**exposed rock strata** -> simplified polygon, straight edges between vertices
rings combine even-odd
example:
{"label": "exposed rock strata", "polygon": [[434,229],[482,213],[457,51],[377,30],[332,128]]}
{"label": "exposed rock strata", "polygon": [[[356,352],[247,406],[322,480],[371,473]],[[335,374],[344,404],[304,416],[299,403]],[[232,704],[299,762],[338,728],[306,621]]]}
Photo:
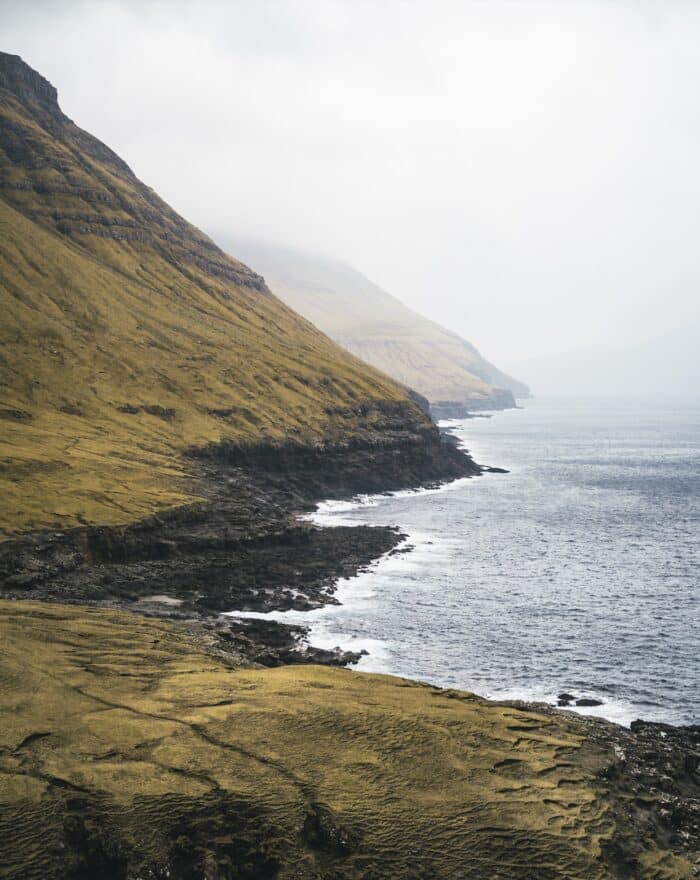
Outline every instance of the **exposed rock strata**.
{"label": "exposed rock strata", "polygon": [[[391,490],[479,474],[481,469],[457,447],[452,437],[431,430],[422,436],[388,438],[383,444],[350,443],[312,447],[292,444],[245,446],[227,443],[190,451],[200,473],[196,492],[207,500],[122,528],[95,527],[36,534],[0,544],[0,596],[115,605],[174,618],[209,617],[223,611],[307,610],[332,601],[337,579],[350,576],[394,547],[403,537],[393,528],[367,527],[321,529],[296,517],[322,499]],[[232,634],[254,662],[289,662],[295,639],[280,625]],[[302,647],[297,659],[333,660]],[[215,629],[224,641],[232,641],[231,626],[220,622]],[[177,599],[177,605],[149,600],[153,595]]]}
{"label": "exposed rock strata", "polygon": [[[98,236],[121,241],[138,241],[157,247],[167,259],[174,262],[192,263],[204,272],[262,293],[268,292],[263,279],[244,265],[224,256],[214,243],[171,210],[151,189],[140,182],[126,163],[106,145],[78,127],[59,108],[57,89],[18,56],[0,53],[0,87],[20,99],[31,115],[58,144],[64,143],[71,153],[77,148],[83,155],[106,167],[108,173],[99,174],[97,165],[92,168],[92,176],[88,177],[83,169],[74,170],[57,160],[54,176],[48,180],[30,175],[17,179],[15,169],[22,166],[35,172],[50,171],[52,156],[47,156],[47,147],[23,118],[3,117],[0,145],[9,163],[0,162],[0,192],[7,201],[23,210],[32,219],[65,235]],[[44,197],[28,208],[21,193],[32,190]],[[126,181],[131,191],[125,191],[119,186],[118,179]],[[70,211],[60,204],[73,205]]]}

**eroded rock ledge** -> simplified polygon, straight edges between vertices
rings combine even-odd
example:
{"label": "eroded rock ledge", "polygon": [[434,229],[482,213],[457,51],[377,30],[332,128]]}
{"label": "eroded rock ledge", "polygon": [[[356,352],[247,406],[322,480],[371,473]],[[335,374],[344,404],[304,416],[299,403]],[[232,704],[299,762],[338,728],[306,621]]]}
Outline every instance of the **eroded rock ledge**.
{"label": "eroded rock ledge", "polygon": [[234,623],[217,617],[223,611],[307,610],[332,601],[337,579],[353,575],[403,540],[398,530],[386,527],[320,528],[298,519],[298,513],[311,510],[319,500],[435,483],[482,472],[449,436],[430,431],[423,436],[399,435],[382,443],[359,442],[311,447],[291,443],[250,446],[228,443],[191,451],[199,472],[196,493],[207,500],[122,528],[93,527],[32,535],[0,544],[0,596],[86,603],[125,608],[174,619],[205,619],[236,658],[269,665],[290,661],[347,663],[358,656],[314,651],[303,645],[304,631],[275,624]]}

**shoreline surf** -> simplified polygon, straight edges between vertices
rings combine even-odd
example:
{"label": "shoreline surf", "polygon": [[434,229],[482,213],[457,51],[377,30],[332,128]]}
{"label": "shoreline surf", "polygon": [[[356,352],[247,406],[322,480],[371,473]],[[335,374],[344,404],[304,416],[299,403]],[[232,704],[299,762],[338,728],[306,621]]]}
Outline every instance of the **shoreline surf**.
{"label": "shoreline surf", "polygon": [[[683,692],[683,677],[676,679],[673,666],[653,652],[669,643],[665,630],[679,615],[670,603],[656,636],[652,627],[656,605],[650,603],[649,583],[637,583],[638,538],[616,535],[589,561],[593,590],[601,590],[601,578],[611,578],[609,590],[634,617],[623,618],[628,625],[615,630],[589,595],[574,553],[585,554],[587,547],[576,548],[572,538],[556,519],[551,533],[545,519],[539,540],[543,550],[533,549],[531,555],[545,553],[536,570],[520,567],[517,548],[493,546],[493,555],[507,551],[496,572],[482,544],[494,539],[494,531],[484,530],[484,517],[490,514],[491,496],[503,507],[503,498],[519,497],[527,507],[522,516],[538,516],[536,492],[551,496],[563,492],[562,512],[581,518],[598,511],[594,504],[612,503],[612,515],[636,493],[645,502],[646,481],[659,478],[652,467],[634,472],[637,449],[616,448],[617,434],[607,426],[601,436],[601,465],[576,458],[572,439],[563,432],[552,440],[555,467],[557,451],[566,465],[566,484],[530,451],[526,458],[521,451],[539,437],[532,431],[542,420],[539,404],[531,409],[499,414],[499,419],[483,420],[488,430],[475,430],[473,424],[452,420],[440,423],[469,446],[476,460],[491,460],[512,470],[510,475],[488,474],[477,480],[463,479],[434,487],[360,496],[348,501],[322,501],[307,519],[321,526],[380,525],[396,526],[406,537],[401,546],[376,560],[356,576],[338,583],[333,603],[309,612],[277,612],[249,615],[309,626],[309,643],[314,647],[370,650],[357,666],[360,671],[384,672],[474,692],[489,699],[545,702],[556,707],[560,692],[601,700],[602,706],[564,707],[627,725],[637,718],[673,724],[693,723],[693,694]],[[552,572],[543,582],[546,591],[534,597],[540,601],[540,622],[533,625],[547,628],[548,615],[553,614],[552,626],[559,627],[558,641],[540,643],[538,656],[530,658],[526,652],[528,644],[538,646],[527,633],[518,646],[523,665],[513,679],[505,665],[502,681],[494,680],[494,662],[483,676],[475,664],[467,668],[460,664],[460,635],[471,630],[457,625],[453,644],[448,643],[451,614],[475,617],[484,606],[484,588],[478,581],[489,578],[493,593],[485,612],[492,614],[518,614],[518,603],[528,602],[528,579],[544,570]],[[577,639],[591,627],[601,627],[598,639],[632,640],[626,657],[649,677],[656,663],[662,663],[657,686],[650,689],[630,675],[630,663],[620,669],[607,665],[615,659],[615,645],[610,657],[591,658],[587,645],[577,642],[582,652],[581,664],[576,665]],[[482,541],[481,555],[455,556],[455,530],[450,531],[449,517],[461,503],[464,522],[460,524],[469,540]],[[431,646],[433,664],[415,655],[436,633],[450,650],[441,657],[438,642]],[[493,448],[489,441],[497,422],[513,435]],[[645,423],[640,423],[640,435],[632,442],[653,453],[656,437],[644,437]],[[659,439],[660,460],[667,460],[674,449],[662,435]],[[607,467],[620,484],[599,488]],[[686,590],[669,594],[669,604],[674,595],[691,602]],[[661,532],[662,550],[670,555],[672,547],[662,542],[669,537]],[[425,579],[434,581],[432,593],[423,590]],[[570,632],[570,641],[562,643],[562,627]],[[459,565],[460,558],[473,566],[465,572]],[[410,619],[410,628],[402,618],[405,605]],[[429,505],[420,499],[442,495]],[[436,508],[432,519],[425,516],[427,508]],[[618,556],[621,540],[628,555]],[[396,616],[394,626],[388,616],[392,608]],[[417,522],[428,522],[429,527],[417,528]],[[692,557],[688,557],[686,568],[692,568]],[[595,522],[590,540],[596,540]],[[485,562],[485,572],[479,566],[479,558]],[[546,668],[544,678],[537,671]],[[522,627],[531,625],[525,618]],[[622,479],[616,476],[624,468]]]}

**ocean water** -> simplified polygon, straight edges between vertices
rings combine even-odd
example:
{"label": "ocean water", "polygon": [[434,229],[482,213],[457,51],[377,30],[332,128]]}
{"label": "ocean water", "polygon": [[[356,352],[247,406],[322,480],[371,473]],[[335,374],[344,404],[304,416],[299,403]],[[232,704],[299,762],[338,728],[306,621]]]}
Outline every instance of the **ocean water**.
{"label": "ocean water", "polygon": [[603,706],[580,710],[626,724],[636,717],[679,724],[700,722],[700,406],[669,407],[590,403],[573,405],[528,401],[523,409],[496,414],[491,418],[448,423],[479,463],[508,468],[510,472],[457,481],[439,489],[324,503],[312,518],[326,526],[357,523],[398,525],[408,536],[404,553],[386,556],[365,573],[339,584],[340,604],[308,613],[287,612],[268,616],[312,625],[312,644],[369,650],[357,668],[403,675],[496,698],[555,701],[561,691],[602,700]]}

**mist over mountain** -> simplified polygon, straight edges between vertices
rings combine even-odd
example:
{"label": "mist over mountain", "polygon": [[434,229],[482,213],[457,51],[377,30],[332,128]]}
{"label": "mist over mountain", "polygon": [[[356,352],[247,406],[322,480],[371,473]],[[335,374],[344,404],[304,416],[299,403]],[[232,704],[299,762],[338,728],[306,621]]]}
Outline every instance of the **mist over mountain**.
{"label": "mist over mountain", "polygon": [[524,383],[508,375],[484,358],[475,345],[411,309],[351,266],[339,260],[294,249],[217,233],[215,237],[229,253],[238,253],[264,275],[273,292],[353,354],[426,397],[436,416],[471,409],[503,408],[515,405],[514,398],[529,397],[529,389]]}
{"label": "mist over mountain", "polygon": [[89,2],[25,0],[1,4],[4,42],[60,86],[64,109],[128,160],[136,173],[197,226],[340,256],[412,308],[476,344],[500,369],[538,385],[518,365],[541,355],[632,345],[698,316],[700,272],[696,232],[700,195],[697,83],[700,78],[700,5],[683,0],[624,2],[529,0],[444,0],[438,14],[427,0],[368,3],[259,0],[255,3],[107,0]]}

